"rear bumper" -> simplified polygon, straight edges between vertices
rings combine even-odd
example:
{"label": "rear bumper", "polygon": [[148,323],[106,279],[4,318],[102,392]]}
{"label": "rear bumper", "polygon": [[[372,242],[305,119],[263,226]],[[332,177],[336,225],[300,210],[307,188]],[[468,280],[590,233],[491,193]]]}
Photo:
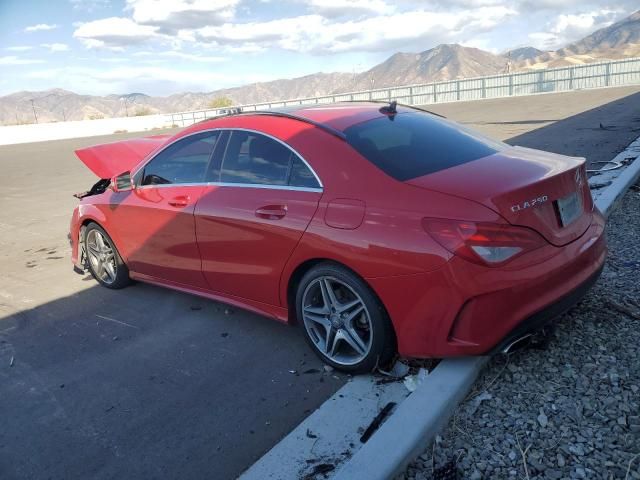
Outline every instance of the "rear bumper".
{"label": "rear bumper", "polygon": [[507,347],[527,335],[542,329],[546,325],[570,309],[580,301],[588,292],[598,280],[604,268],[600,268],[589,278],[575,289],[544,309],[530,316],[519,324],[497,345],[486,353],[491,354],[500,353]]}
{"label": "rear bumper", "polygon": [[496,350],[517,336],[535,329],[556,317],[581,299],[597,279],[603,267],[607,251],[604,232],[605,220],[598,211],[594,211],[592,224],[580,238],[561,248],[549,245],[524,255],[502,268],[488,268],[454,257],[439,270],[418,275],[368,280],[388,310],[396,331],[399,352],[404,356],[417,357],[443,357],[485,354]]}

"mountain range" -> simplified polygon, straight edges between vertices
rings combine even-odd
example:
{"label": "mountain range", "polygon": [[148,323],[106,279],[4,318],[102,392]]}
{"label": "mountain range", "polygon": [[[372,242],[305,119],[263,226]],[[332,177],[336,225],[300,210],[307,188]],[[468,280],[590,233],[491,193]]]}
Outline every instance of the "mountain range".
{"label": "mountain range", "polygon": [[640,56],[640,10],[626,18],[555,51],[542,51],[532,47],[522,47],[499,54],[456,44],[443,44],[419,53],[396,53],[381,63],[362,73],[318,73],[296,78],[263,82],[208,92],[195,92],[179,93],[164,97],[154,97],[139,93],[101,96],[81,95],[61,89],[54,89],[38,92],[23,91],[0,97],[0,124],[33,123],[35,110],[39,122],[75,120],[174,112],[205,109],[213,99],[228,98],[235,104],[246,104],[323,95],[409,84],[414,84],[503,73],[510,71],[522,71],[581,64],[605,60]]}

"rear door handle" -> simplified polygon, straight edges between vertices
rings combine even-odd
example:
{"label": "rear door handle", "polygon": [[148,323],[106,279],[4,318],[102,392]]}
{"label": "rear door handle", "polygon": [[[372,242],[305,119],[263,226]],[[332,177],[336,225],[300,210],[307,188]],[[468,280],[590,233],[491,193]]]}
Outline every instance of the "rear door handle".
{"label": "rear door handle", "polygon": [[189,203],[190,197],[186,195],[180,195],[182,196],[177,196],[168,201],[168,204],[174,207],[181,208],[186,207]]}
{"label": "rear door handle", "polygon": [[265,219],[274,220],[280,219],[284,217],[287,213],[287,209],[286,205],[268,205],[256,209],[255,213],[256,217]]}

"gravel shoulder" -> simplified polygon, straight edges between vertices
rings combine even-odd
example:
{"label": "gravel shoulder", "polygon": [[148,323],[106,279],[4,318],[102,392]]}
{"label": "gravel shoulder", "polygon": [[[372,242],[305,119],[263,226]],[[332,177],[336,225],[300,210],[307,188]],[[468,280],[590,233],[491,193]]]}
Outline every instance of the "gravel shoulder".
{"label": "gravel shoulder", "polygon": [[[546,341],[505,356],[495,357],[480,376],[475,386],[449,423],[433,444],[425,445],[425,451],[399,478],[421,480],[443,478],[481,479],[485,478],[566,479],[640,479],[640,375],[638,349],[640,340],[640,182],[629,190],[609,220],[607,230],[610,253],[601,278],[591,291],[578,305],[561,317]],[[459,477],[441,477],[436,471],[453,460]]]}

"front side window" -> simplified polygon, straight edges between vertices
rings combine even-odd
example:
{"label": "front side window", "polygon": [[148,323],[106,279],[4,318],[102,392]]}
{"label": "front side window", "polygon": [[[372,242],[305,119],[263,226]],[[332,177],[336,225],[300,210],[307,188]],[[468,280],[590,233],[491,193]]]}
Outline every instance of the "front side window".
{"label": "front side window", "polygon": [[200,183],[204,181],[208,163],[217,139],[219,135],[219,131],[205,132],[187,137],[169,146],[153,158],[144,168],[141,185]]}
{"label": "front side window", "polygon": [[226,183],[250,184],[257,185],[291,186],[313,188],[320,188],[317,179],[305,164],[294,152],[278,141],[258,133],[238,130],[232,132],[223,158],[219,181]]}

